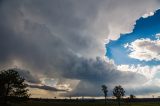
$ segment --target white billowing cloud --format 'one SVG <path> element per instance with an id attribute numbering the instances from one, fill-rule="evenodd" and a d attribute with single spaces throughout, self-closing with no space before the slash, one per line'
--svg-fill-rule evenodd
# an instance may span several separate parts
<path id="1" fill-rule="evenodd" d="M 135 65 L 129 65 L 125 64 L 123 65 L 119 65 L 118 64 L 117 69 L 121 71 L 131 72 L 138 73 L 145 76 L 147 78 L 145 82 L 140 85 L 137 85 L 139 84 L 133 86 L 131 85 L 132 86 L 127 86 L 126 91 L 126 93 L 135 94 L 136 96 L 140 95 L 138 96 L 144 97 L 142 96 L 147 95 L 147 97 L 150 95 L 154 95 L 159 96 L 158 94 L 160 91 L 160 84 L 159 86 L 160 78 L 160 65 L 153 66 L 149 66 L 145 65 L 147 66 Z M 129 80 L 135 80 L 131 78 L 130 78 Z M 141 80 L 140 78 L 139 81 Z"/>
<path id="2" fill-rule="evenodd" d="M 160 60 L 160 50 L 159 52 L 160 48 L 160 41 L 159 39 L 155 40 L 152 40 L 148 38 L 146 39 L 138 39 L 129 44 L 129 45 L 126 44 L 123 46 L 128 47 L 131 52 L 129 53 L 129 57 L 137 59 L 141 61 L 147 61 L 156 60 L 156 61 Z"/>
<path id="3" fill-rule="evenodd" d="M 153 66 L 149 66 L 145 65 L 147 66 L 135 65 L 137 66 L 133 65 L 118 65 L 117 68 L 118 69 L 121 71 L 125 71 L 138 73 L 143 75 L 147 77 L 145 78 L 148 78 L 148 82 L 147 80 L 146 83 L 143 84 L 146 86 L 152 86 L 150 85 L 155 86 L 159 86 L 160 87 L 159 83 L 157 82 L 160 82 L 160 65 Z"/>
<path id="4" fill-rule="evenodd" d="M 118 65 L 117 68 L 118 70 L 123 71 L 133 72 L 138 73 L 145 76 L 145 77 L 149 79 L 149 81 L 152 79 L 154 79 L 156 74 L 157 74 L 158 71 L 159 73 L 160 69 L 160 65 L 155 66 L 151 66 L 153 67 L 147 65 L 143 66 L 139 65 L 141 64 L 134 66 L 136 65 L 130 65 L 124 64 L 122 65 Z M 160 76 L 159 77 L 160 79 Z"/>
<path id="5" fill-rule="evenodd" d="M 160 33 L 157 33 L 156 36 L 157 39 L 160 39 Z"/>
<path id="6" fill-rule="evenodd" d="M 141 17 L 146 18 L 150 16 L 153 16 L 154 14 L 154 12 L 150 12 L 145 14 Z"/>

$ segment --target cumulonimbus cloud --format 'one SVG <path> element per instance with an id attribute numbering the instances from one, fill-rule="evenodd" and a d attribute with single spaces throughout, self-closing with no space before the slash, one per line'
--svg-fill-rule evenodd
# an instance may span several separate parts
<path id="1" fill-rule="evenodd" d="M 141 83 L 145 81 L 145 77 L 135 73 L 128 73 L 120 72 L 116 69 L 114 65 L 107 62 L 100 58 L 95 57 L 103 57 L 105 53 L 105 39 L 110 40 L 108 39 L 116 40 L 120 35 L 120 33 L 124 33 L 132 31 L 135 21 L 144 14 L 157 9 L 160 3 L 156 0 L 118 0 L 81 0 L 77 1 L 73 0 L 28 0 L 24 1 L 20 0 L 16 0 L 12 1 L 8 0 L 2 0 L 0 3 L 0 50 L 1 48 L 0 57 L 0 61 L 1 67 L 6 68 L 16 66 L 25 69 L 31 70 L 31 74 L 36 74 L 37 78 L 42 77 L 65 79 L 81 80 L 80 82 L 73 92 L 75 92 L 71 94 L 77 94 L 77 93 L 81 87 L 86 89 L 82 93 L 87 95 L 91 93 L 91 92 L 87 90 L 94 86 L 98 91 L 99 84 L 104 83 L 108 84 L 111 83 L 115 84 L 128 82 L 128 80 L 132 75 L 134 79 L 143 79 L 139 82 Z M 93 89 L 92 95 L 98 95 Z M 134 81 L 138 82 L 140 81 L 133 80 Z M 25 77 L 31 79 L 33 78 Z"/>

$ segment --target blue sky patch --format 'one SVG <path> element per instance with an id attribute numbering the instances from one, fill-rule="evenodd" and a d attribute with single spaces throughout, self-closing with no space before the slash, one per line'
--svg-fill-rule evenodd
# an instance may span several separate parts
<path id="1" fill-rule="evenodd" d="M 116 65 L 125 64 L 130 64 L 128 65 L 135 64 L 133 65 L 141 64 L 142 66 L 145 65 L 153 66 L 154 65 L 159 65 L 160 63 L 160 61 L 159 60 L 155 60 L 145 61 L 146 60 L 141 61 L 141 60 L 129 57 L 129 54 L 132 52 L 129 49 L 124 47 L 125 44 L 130 44 L 136 40 L 139 39 L 149 39 L 154 41 L 159 39 L 156 36 L 156 34 L 160 33 L 160 10 L 157 10 L 154 14 L 153 16 L 150 16 L 146 18 L 141 17 L 141 18 L 137 20 L 133 30 L 133 32 L 125 34 L 121 34 L 120 38 L 117 40 L 111 41 L 107 44 L 106 45 L 106 55 L 109 59 L 113 59 Z"/>

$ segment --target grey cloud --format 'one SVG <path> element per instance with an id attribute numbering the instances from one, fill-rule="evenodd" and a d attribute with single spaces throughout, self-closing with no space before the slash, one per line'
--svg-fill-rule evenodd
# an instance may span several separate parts
<path id="1" fill-rule="evenodd" d="M 136 14 L 130 23 L 130 19 L 134 16 L 131 12 L 131 10 L 135 9 L 136 3 L 132 8 L 128 9 L 128 6 L 120 2 L 108 0 L 81 0 L 77 1 L 73 0 L 26 0 L 16 0 L 12 1 L 8 0 L 0 1 L 0 50 L 1 48 L 0 57 L 0 64 L 6 66 L 10 66 L 15 65 L 14 60 L 22 64 L 15 64 L 21 68 L 25 68 L 31 70 L 31 74 L 39 76 L 55 78 L 64 78 L 80 80 L 80 83 L 75 91 L 73 91 L 74 95 L 81 87 L 83 88 L 86 84 L 86 91 L 93 87 L 97 89 L 102 83 L 111 84 L 116 84 L 120 83 L 125 84 L 131 77 L 134 79 L 129 82 L 137 84 L 137 79 L 141 79 L 138 83 L 143 83 L 146 79 L 142 76 L 138 74 L 132 73 L 127 73 L 121 72 L 116 69 L 114 65 L 104 61 L 99 58 L 95 59 L 98 56 L 102 56 L 105 54 L 105 50 L 104 39 L 106 39 L 111 31 L 111 29 L 115 29 L 114 24 L 124 32 L 126 31 L 123 21 L 127 15 L 127 29 L 133 21 L 144 12 L 147 12 L 143 8 L 150 6 L 150 2 L 152 5 L 149 10 L 154 10 L 154 6 L 156 9 L 156 2 L 152 2 L 149 1 L 142 5 L 142 1 L 140 2 L 141 6 L 136 7 L 142 11 L 137 13 L 137 9 L 133 12 Z M 29 73 L 27 73 L 25 77 L 33 83 L 32 78 L 29 77 Z M 125 12 L 124 17 L 120 18 L 121 17 L 123 12 Z M 126 2 L 129 4 L 134 4 L 131 2 Z M 91 92 L 87 91 L 86 95 Z M 122 10 L 119 8 L 124 7 Z M 127 0 L 121 0 L 125 2 Z M 96 92 L 92 93 L 95 94 Z"/>
<path id="2" fill-rule="evenodd" d="M 71 78 L 76 79 L 76 78 L 81 80 L 95 82 L 105 82 L 112 83 L 117 82 L 122 83 L 124 82 L 125 84 L 127 80 L 131 78 L 135 79 L 139 78 L 140 82 L 142 81 L 142 83 L 146 80 L 144 76 L 137 73 L 138 74 L 131 72 L 124 72 L 117 70 L 117 69 L 114 64 L 106 62 L 107 61 L 103 60 L 99 57 L 98 57 L 95 59 L 88 59 L 90 60 L 83 58 L 78 58 L 74 57 L 73 59 L 72 57 L 72 61 L 67 61 L 66 63 L 68 64 L 63 64 L 61 65 L 59 70 L 63 70 L 62 76 L 67 78 Z M 134 82 L 137 83 L 137 81 L 133 80 L 131 80 L 130 83 L 134 84 Z M 136 77 L 138 78 L 135 78 Z"/>
<path id="3" fill-rule="evenodd" d="M 114 65 L 108 64 L 108 63 L 101 60 L 95 60 L 90 61 L 86 60 L 86 61 L 79 62 L 81 63 L 76 62 L 75 65 L 72 65 L 71 69 L 68 67 L 66 68 L 71 70 L 68 73 L 67 70 L 64 73 L 64 77 L 70 78 L 79 79 L 81 80 L 77 87 L 71 92 L 65 95 L 82 96 L 98 96 L 102 95 L 101 91 L 99 90 L 102 88 L 100 88 L 102 84 L 106 84 L 109 88 L 110 92 L 112 90 L 114 86 L 118 85 L 127 86 L 127 88 L 130 88 L 130 86 L 134 86 L 135 88 L 138 86 L 140 86 L 149 80 L 144 76 L 140 74 L 131 72 L 122 72 L 116 69 Z"/>
<path id="4" fill-rule="evenodd" d="M 31 88 L 36 88 L 44 90 L 52 91 L 56 91 L 67 92 L 66 90 L 57 89 L 57 88 L 45 85 L 40 86 L 38 85 L 27 85 Z"/>
<path id="5" fill-rule="evenodd" d="M 14 70 L 18 71 L 21 76 L 24 77 L 25 80 L 30 83 L 34 83 L 38 84 L 41 83 L 41 82 L 37 76 L 36 75 L 32 75 L 29 71 L 21 69 L 15 68 L 14 69 Z"/>
<path id="6" fill-rule="evenodd" d="M 127 96 L 128 95 L 132 94 L 137 95 L 153 95 L 160 92 L 160 87 L 158 86 L 152 85 L 154 86 L 150 85 L 145 85 L 147 86 L 143 86 L 135 88 L 126 89 Z"/>
<path id="7" fill-rule="evenodd" d="M 41 82 L 37 76 L 30 73 L 32 72 L 29 71 L 24 69 L 16 68 L 10 68 L 18 72 L 22 78 L 23 77 L 28 83 L 31 83 L 40 84 Z M 8 69 L 3 69 L 6 70 Z M 1 70 L 0 69 L 0 71 L 1 71 Z"/>

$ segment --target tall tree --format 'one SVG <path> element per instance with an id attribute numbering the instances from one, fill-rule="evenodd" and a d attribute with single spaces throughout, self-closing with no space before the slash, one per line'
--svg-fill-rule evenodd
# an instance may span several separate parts
<path id="1" fill-rule="evenodd" d="M 125 92 L 123 88 L 119 85 L 120 86 L 115 86 L 115 88 L 113 90 L 113 95 L 117 98 L 118 104 L 120 106 L 120 100 L 125 94 Z"/>
<path id="2" fill-rule="evenodd" d="M 131 100 L 135 99 L 137 97 L 135 95 L 131 94 L 130 97 Z"/>
<path id="3" fill-rule="evenodd" d="M 107 101 L 107 92 L 108 94 L 107 86 L 106 85 L 102 85 L 102 90 L 104 94 L 105 100 L 105 105 Z"/>
<path id="4" fill-rule="evenodd" d="M 28 92 L 27 85 L 24 81 L 25 81 L 23 77 L 21 77 L 17 71 L 13 69 L 8 69 L 10 70 L 6 70 L 0 71 L 0 97 L 3 103 L 7 103 L 9 97 L 10 98 L 12 97 L 17 98 L 28 98 L 29 96 Z"/>

